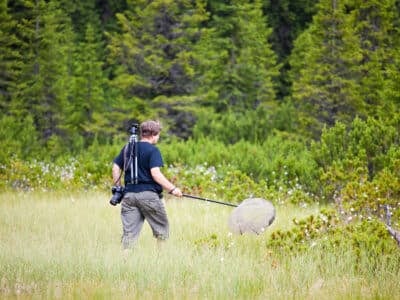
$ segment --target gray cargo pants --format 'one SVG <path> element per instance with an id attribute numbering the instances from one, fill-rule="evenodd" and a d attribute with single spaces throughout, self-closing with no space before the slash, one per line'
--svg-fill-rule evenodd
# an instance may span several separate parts
<path id="1" fill-rule="evenodd" d="M 122 244 L 124 249 L 131 248 L 139 237 L 145 218 L 146 219 L 152 230 L 154 238 L 164 240 L 169 237 L 169 224 L 164 204 L 157 193 L 149 191 L 145 191 L 143 192 L 133 193 L 129 192 L 125 194 L 121 204 L 121 217 L 123 228 Z"/>

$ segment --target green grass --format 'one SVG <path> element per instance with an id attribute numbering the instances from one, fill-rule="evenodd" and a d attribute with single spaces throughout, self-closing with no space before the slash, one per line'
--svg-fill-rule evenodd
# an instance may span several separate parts
<path id="1" fill-rule="evenodd" d="M 159 252 L 147 223 L 133 252 L 127 258 L 123 258 L 120 244 L 121 230 L 119 208 L 108 205 L 109 194 L 85 191 L 80 193 L 4 193 L 0 195 L 0 299 L 226 299 L 400 299 L 398 264 L 387 265 L 385 258 L 369 258 L 377 262 L 372 268 L 366 263 L 360 263 L 347 249 L 320 250 L 317 245 L 305 253 L 280 253 L 266 247 L 266 242 L 273 230 L 290 228 L 293 217 L 301 217 L 317 212 L 317 207 L 301 208 L 290 206 L 277 207 L 277 219 L 264 235 L 256 236 L 252 235 L 236 236 L 229 234 L 227 221 L 233 208 L 189 199 L 166 199 L 171 228 L 171 237 Z"/>

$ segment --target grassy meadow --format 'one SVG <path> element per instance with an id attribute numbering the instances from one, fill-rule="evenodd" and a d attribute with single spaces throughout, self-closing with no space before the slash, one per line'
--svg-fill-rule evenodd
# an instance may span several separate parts
<path id="1" fill-rule="evenodd" d="M 121 230 L 119 207 L 109 206 L 109 193 L 84 191 L 79 193 L 62 192 L 42 193 L 3 192 L 0 196 L 0 299 L 400 299 L 398 264 L 394 264 L 386 257 L 354 257 L 351 251 L 342 248 L 320 249 L 317 243 L 304 253 L 285 253 L 267 248 L 266 243 L 273 230 L 290 228 L 293 217 L 302 217 L 317 212 L 317 207 L 276 206 L 277 218 L 270 228 L 261 236 L 250 235 L 236 236 L 230 234 L 227 225 L 231 207 L 189 199 L 166 198 L 166 203 L 171 225 L 170 239 L 159 250 L 146 222 L 136 248 L 128 257 L 123 257 L 120 244 Z"/>

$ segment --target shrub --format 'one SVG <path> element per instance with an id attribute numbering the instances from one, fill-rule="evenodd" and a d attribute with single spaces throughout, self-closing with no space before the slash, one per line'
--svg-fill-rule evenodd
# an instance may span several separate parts
<path id="1" fill-rule="evenodd" d="M 317 215 L 312 215 L 301 220 L 293 220 L 294 225 L 292 229 L 286 231 L 278 230 L 271 233 L 271 237 L 267 242 L 267 246 L 279 252 L 293 251 L 298 252 L 308 251 L 314 247 L 318 247 L 330 251 L 335 248 L 341 248 L 352 253 L 359 261 L 363 258 L 367 258 L 368 262 L 373 263 L 375 258 L 384 255 L 392 255 L 398 253 L 398 247 L 388 232 L 384 224 L 375 218 L 365 219 L 361 221 L 356 221 L 348 223 L 342 221 L 339 214 L 335 210 L 329 209 L 324 209 Z"/>
<path id="2" fill-rule="evenodd" d="M 0 164 L 5 164 L 11 157 L 28 158 L 34 157 L 34 156 L 39 154 L 40 146 L 38 142 L 38 135 L 34 127 L 32 117 L 28 116 L 22 120 L 11 116 L 3 115 L 0 119 L 0 139 L 1 143 Z"/>
<path id="3" fill-rule="evenodd" d="M 399 212 L 400 204 L 400 177 L 387 169 L 385 169 L 378 173 L 372 181 L 362 180 L 349 182 L 343 189 L 341 193 L 340 198 L 343 213 L 349 218 L 369 219 L 373 216 L 380 218 L 384 220 L 386 216 L 385 210 L 387 206 L 394 213 L 392 217 L 393 226 L 398 228 L 400 225 L 400 216 Z"/>
<path id="4" fill-rule="evenodd" d="M 275 187 L 283 186 L 288 187 L 293 187 L 297 185 L 302 185 L 304 189 L 316 189 L 313 186 L 318 175 L 317 166 L 306 146 L 305 142 L 298 138 L 280 133 L 276 133 L 260 144 L 252 144 L 242 140 L 234 144 L 226 145 L 220 141 L 210 140 L 204 138 L 199 140 L 189 140 L 186 142 L 174 142 L 170 144 L 159 144 L 167 164 L 171 164 L 194 168 L 200 165 L 214 166 L 223 174 L 229 172 L 233 169 L 240 171 L 253 179 L 253 180 L 262 182 L 267 181 L 267 185 Z"/>
<path id="5" fill-rule="evenodd" d="M 329 209 L 323 209 L 317 216 L 313 215 L 301 220 L 293 219 L 294 228 L 286 231 L 278 230 L 271 233 L 271 237 L 267 242 L 267 246 L 280 251 L 304 251 L 310 248 L 314 244 L 316 240 L 326 238 L 330 232 L 333 232 L 340 222 L 340 219 L 335 210 Z"/>
<path id="6" fill-rule="evenodd" d="M 193 130 L 193 137 L 197 140 L 212 135 L 214 140 L 218 140 L 225 144 L 233 144 L 243 140 L 252 144 L 260 144 L 273 134 L 273 130 L 277 129 L 282 131 L 293 132 L 294 124 L 297 116 L 295 108 L 289 103 L 283 103 L 275 106 L 259 106 L 256 108 L 243 111 L 228 110 L 222 114 L 209 111 L 199 113 L 198 121 Z"/>
<path id="7" fill-rule="evenodd" d="M 355 184 L 361 181 L 372 181 L 384 168 L 388 168 L 388 172 L 399 173 L 395 170 L 399 154 L 397 149 L 399 148 L 400 135 L 396 121 L 390 122 L 368 118 L 366 121 L 356 118 L 347 129 L 342 123 L 337 123 L 334 127 L 324 130 L 321 136 L 321 140 L 312 144 L 311 149 L 312 156 L 318 164 L 320 175 L 320 189 L 316 191 L 320 194 L 319 195 L 331 200 L 338 196 L 347 185 L 351 183 Z"/>

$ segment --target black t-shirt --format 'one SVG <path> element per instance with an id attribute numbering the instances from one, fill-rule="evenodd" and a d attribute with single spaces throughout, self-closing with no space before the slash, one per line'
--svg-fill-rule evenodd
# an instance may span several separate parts
<path id="1" fill-rule="evenodd" d="M 137 159 L 138 169 L 138 184 L 133 184 L 133 179 L 131 183 L 131 166 L 130 159 L 131 153 L 130 144 L 128 144 L 123 148 L 113 162 L 118 165 L 121 169 L 125 171 L 125 175 L 124 178 L 126 190 L 128 192 L 132 192 L 153 191 L 159 194 L 162 192 L 162 188 L 159 184 L 155 182 L 151 175 L 151 168 L 163 166 L 163 160 L 160 152 L 158 148 L 152 144 L 145 142 L 136 142 L 136 146 L 138 147 L 138 155 Z M 124 161 L 125 165 L 126 170 L 124 170 Z M 134 168 L 134 160 L 132 164 Z M 127 147 L 126 151 L 125 147 Z"/>

